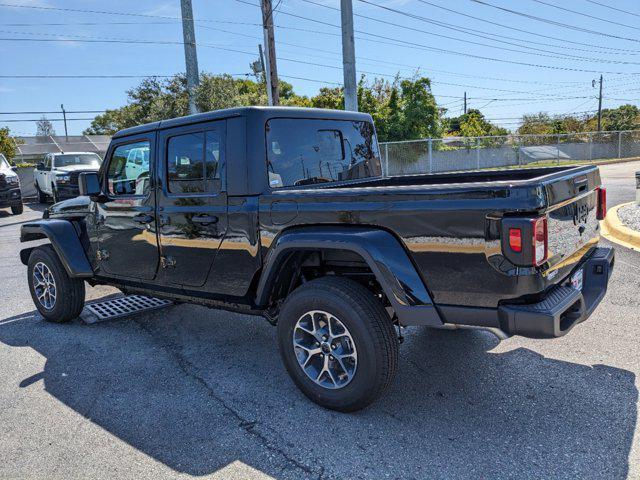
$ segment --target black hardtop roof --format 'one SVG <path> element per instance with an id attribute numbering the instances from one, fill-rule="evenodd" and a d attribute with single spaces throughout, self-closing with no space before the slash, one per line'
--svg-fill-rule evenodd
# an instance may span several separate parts
<path id="1" fill-rule="evenodd" d="M 124 129 L 115 133 L 112 138 L 119 138 L 165 128 L 171 128 L 230 117 L 254 115 L 261 118 L 265 121 L 270 118 L 282 117 L 293 118 L 372 121 L 371 116 L 364 113 L 340 110 L 294 107 L 274 107 L 252 106 L 250 107 L 241 107 L 218 110 L 154 122 Z"/>

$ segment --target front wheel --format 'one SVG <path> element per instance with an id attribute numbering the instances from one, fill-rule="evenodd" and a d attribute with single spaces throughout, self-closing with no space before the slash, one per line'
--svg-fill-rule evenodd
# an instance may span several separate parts
<path id="1" fill-rule="evenodd" d="M 280 313 L 278 324 L 278 337 L 280 352 L 288 372 L 293 380 L 306 396 L 323 407 L 344 412 L 351 412 L 364 408 L 378 398 L 390 384 L 397 370 L 398 356 L 398 344 L 393 325 L 380 300 L 372 293 L 357 282 L 342 277 L 324 277 L 306 283 L 294 291 L 286 300 Z"/>
<path id="2" fill-rule="evenodd" d="M 37 193 L 38 199 L 38 203 L 45 203 L 47 199 L 47 197 L 45 193 L 41 190 L 38 183 L 36 181 L 35 185 Z"/>
<path id="3" fill-rule="evenodd" d="M 42 316 L 48 321 L 60 323 L 69 321 L 79 316 L 84 305 L 85 297 L 85 288 L 83 280 L 70 277 L 53 248 L 49 244 L 36 248 L 31 252 L 28 263 L 28 280 L 31 296 L 36 307 Z"/>

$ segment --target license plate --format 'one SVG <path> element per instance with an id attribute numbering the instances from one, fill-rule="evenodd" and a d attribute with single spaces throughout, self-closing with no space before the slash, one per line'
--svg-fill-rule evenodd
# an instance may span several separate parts
<path id="1" fill-rule="evenodd" d="M 583 284 L 583 270 L 581 269 L 574 273 L 571 277 L 571 286 L 576 290 L 582 290 Z"/>

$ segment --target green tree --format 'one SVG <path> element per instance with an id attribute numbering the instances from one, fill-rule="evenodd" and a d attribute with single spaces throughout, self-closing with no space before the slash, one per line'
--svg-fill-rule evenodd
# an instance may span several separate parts
<path id="1" fill-rule="evenodd" d="M 0 153 L 4 154 L 7 159 L 10 160 L 16 155 L 18 149 L 18 145 L 24 143 L 11 135 L 8 127 L 4 127 L 0 129 Z"/>
<path id="2" fill-rule="evenodd" d="M 479 109 L 469 109 L 466 114 L 455 117 L 445 119 L 444 124 L 444 128 L 447 135 L 454 136 L 503 136 L 509 133 L 507 129 L 498 126 L 488 121 Z M 474 134 L 471 132 L 477 132 Z"/>
<path id="3" fill-rule="evenodd" d="M 604 109 L 602 112 L 602 128 L 609 131 L 624 130 L 632 130 L 640 128 L 640 109 L 634 105 L 627 104 L 618 107 L 615 109 Z"/>

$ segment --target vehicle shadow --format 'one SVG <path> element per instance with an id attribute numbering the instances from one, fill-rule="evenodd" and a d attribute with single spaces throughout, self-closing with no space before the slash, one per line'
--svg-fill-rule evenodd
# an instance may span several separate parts
<path id="1" fill-rule="evenodd" d="M 633 372 L 602 365 L 587 366 L 548 358 L 526 348 L 492 352 L 498 341 L 485 332 L 446 332 L 417 329 L 410 332 L 401 350 L 400 373 L 388 394 L 363 412 L 347 415 L 320 409 L 302 396 L 288 379 L 276 350 L 275 329 L 255 318 L 206 310 L 195 306 L 183 305 L 131 319 L 87 326 L 77 322 L 66 325 L 48 324 L 28 314 L 0 320 L 0 342 L 12 347 L 30 346 L 46 358 L 44 370 L 20 381 L 14 388 L 27 388 L 42 380 L 48 393 L 115 436 L 176 471 L 198 476 L 214 472 L 237 460 L 276 478 L 487 478 L 625 478 L 635 427 L 638 396 Z"/>

